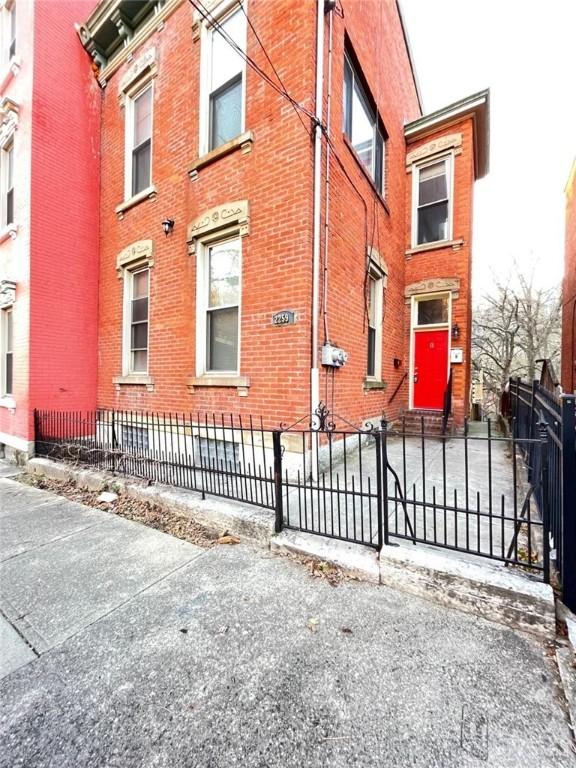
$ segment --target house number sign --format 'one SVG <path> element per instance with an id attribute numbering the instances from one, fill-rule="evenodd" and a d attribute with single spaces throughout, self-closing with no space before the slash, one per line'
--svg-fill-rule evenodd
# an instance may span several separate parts
<path id="1" fill-rule="evenodd" d="M 290 325 L 295 323 L 295 312 L 290 310 L 283 310 L 276 313 L 272 316 L 272 325 L 277 326 L 281 326 Z"/>

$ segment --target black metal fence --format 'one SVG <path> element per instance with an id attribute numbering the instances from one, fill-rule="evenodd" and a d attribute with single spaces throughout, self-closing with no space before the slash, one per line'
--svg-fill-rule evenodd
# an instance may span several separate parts
<path id="1" fill-rule="evenodd" d="M 311 420 L 306 417 L 290 427 L 271 428 L 259 420 L 230 416 L 183 415 L 101 410 L 86 414 L 36 411 L 36 453 L 127 475 L 228 498 L 274 510 L 276 531 L 290 528 L 381 549 L 397 540 L 436 547 L 520 567 L 547 581 L 549 577 L 549 471 L 548 434 L 502 436 L 492 433 L 491 423 L 486 424 L 486 433 L 472 434 L 466 424 L 464 434 L 448 437 L 426 434 L 423 419 L 419 430 L 409 432 L 403 423 L 392 429 L 384 420 L 357 428 L 331 415 L 321 403 Z M 526 464 L 526 472 L 515 458 L 521 454 Z"/>
<path id="2" fill-rule="evenodd" d="M 546 490 L 549 508 L 551 548 L 560 577 L 564 601 L 572 610 L 576 610 L 576 397 L 572 395 L 560 395 L 536 381 L 529 384 L 518 379 L 512 379 L 509 384 L 507 416 L 510 422 L 513 437 L 517 439 L 530 438 L 538 434 L 546 436 L 549 446 L 547 463 L 541 468 L 538 463 L 539 457 L 528 450 L 524 451 L 530 474 L 540 473 L 544 476 L 542 485 L 535 484 L 537 499 Z"/>

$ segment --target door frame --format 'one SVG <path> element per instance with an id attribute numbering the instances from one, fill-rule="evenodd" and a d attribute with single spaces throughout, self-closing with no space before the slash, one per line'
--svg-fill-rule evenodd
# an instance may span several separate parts
<path id="1" fill-rule="evenodd" d="M 409 400 L 408 405 L 410 410 L 414 410 L 414 379 L 415 357 L 415 335 L 420 331 L 446 330 L 448 334 L 447 357 L 447 377 L 449 376 L 450 368 L 451 344 L 452 310 L 452 295 L 451 291 L 438 291 L 435 292 L 419 294 L 411 296 L 410 315 L 410 335 L 409 366 Z M 421 326 L 417 326 L 417 301 L 448 297 L 448 319 L 446 323 L 432 324 Z"/>

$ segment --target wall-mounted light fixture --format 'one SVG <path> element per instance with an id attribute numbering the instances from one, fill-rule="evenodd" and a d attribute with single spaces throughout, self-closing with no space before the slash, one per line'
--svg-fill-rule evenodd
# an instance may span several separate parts
<path id="1" fill-rule="evenodd" d="M 168 218 L 167 218 L 162 221 L 162 225 L 165 235 L 168 236 L 172 231 L 174 227 L 174 219 Z"/>
<path id="2" fill-rule="evenodd" d="M 458 324 L 454 323 L 452 327 L 452 339 L 456 341 L 460 338 L 460 328 Z"/>

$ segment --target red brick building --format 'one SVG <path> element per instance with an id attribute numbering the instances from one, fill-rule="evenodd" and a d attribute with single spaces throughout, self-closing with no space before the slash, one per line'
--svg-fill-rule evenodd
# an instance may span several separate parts
<path id="1" fill-rule="evenodd" d="M 576 159 L 572 167 L 566 187 L 566 228 L 564 276 L 562 294 L 562 323 L 561 384 L 565 393 L 576 393 Z"/>
<path id="2" fill-rule="evenodd" d="M 82 41 L 99 67 L 98 79 L 102 87 L 98 401 L 101 406 L 123 409 L 260 413 L 271 423 L 302 416 L 322 398 L 336 412 L 355 422 L 384 413 L 389 419 L 408 409 L 441 410 L 449 374 L 453 370 L 453 412 L 458 423 L 467 412 L 470 386 L 470 297 L 473 181 L 488 171 L 488 93 L 484 92 L 424 118 L 406 36 L 397 2 L 319 3 L 302 4 L 297 12 L 283 0 L 250 0 L 249 4 L 171 0 L 133 4 L 101 1 L 81 30 Z M 344 350 L 344 365 L 327 365 Z M 317 68 L 318 38 L 323 54 Z"/>
<path id="3" fill-rule="evenodd" d="M 86 409 L 96 406 L 99 152 L 98 142 L 100 94 L 73 26 L 93 7 L 93 0 L 3 0 L 0 7 L 0 453 L 30 452 L 34 447 L 33 408 Z"/>

